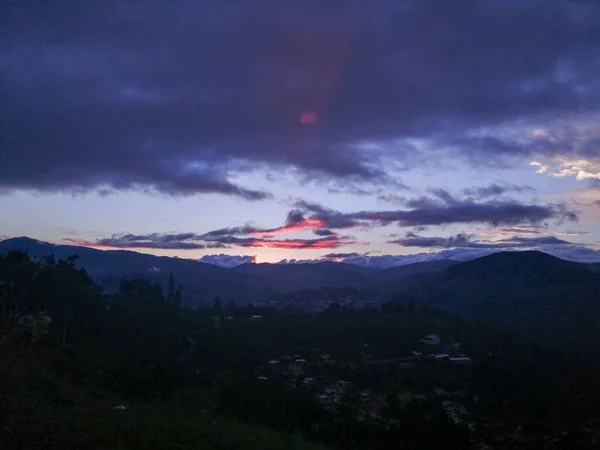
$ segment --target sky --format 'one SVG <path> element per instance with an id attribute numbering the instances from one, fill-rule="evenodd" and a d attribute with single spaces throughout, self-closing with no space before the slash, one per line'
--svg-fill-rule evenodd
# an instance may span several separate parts
<path id="1" fill-rule="evenodd" d="M 0 237 L 28 236 L 49 242 L 106 249 L 126 249 L 230 265 L 239 262 L 292 262 L 316 260 L 383 262 L 410 255 L 471 255 L 510 249 L 536 249 L 574 260 L 600 262 L 600 3 L 593 1 L 467 0 L 250 2 L 146 1 L 105 2 L 5 0 L 0 7 Z"/>

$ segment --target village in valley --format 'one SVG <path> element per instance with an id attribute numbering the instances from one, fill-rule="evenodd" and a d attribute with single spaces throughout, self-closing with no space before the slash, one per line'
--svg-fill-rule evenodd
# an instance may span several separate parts
<path id="1" fill-rule="evenodd" d="M 230 300 L 223 304 L 218 297 L 207 307 L 187 311 L 171 304 L 174 294 L 165 296 L 147 282 L 136 280 L 125 283 L 118 296 L 91 298 L 77 317 L 57 327 L 63 310 L 39 308 L 37 314 L 21 315 L 14 340 L 43 351 L 49 346 L 56 349 L 61 358 L 74 357 L 72 368 L 87 354 L 85 345 L 109 348 L 112 365 L 100 358 L 83 366 L 98 367 L 85 373 L 87 377 L 101 376 L 96 382 L 99 387 L 111 385 L 117 395 L 128 395 L 128 401 L 113 404 L 110 411 L 125 415 L 140 408 L 132 399 L 152 391 L 154 400 L 201 412 L 212 430 L 226 417 L 242 419 L 277 430 L 300 431 L 310 438 L 339 448 L 396 448 L 399 441 L 407 443 L 403 448 L 466 448 L 476 450 L 495 448 L 588 448 L 564 443 L 600 443 L 599 425 L 595 417 L 565 421 L 564 396 L 549 396 L 540 401 L 539 392 L 554 387 L 555 379 L 569 388 L 568 393 L 584 403 L 597 374 L 569 363 L 568 356 L 549 352 L 486 323 L 471 323 L 429 305 L 418 304 L 411 297 L 385 301 L 376 308 L 355 299 L 319 304 L 318 312 L 295 307 L 283 309 L 252 304 L 238 306 Z M 572 367 L 589 377 L 588 385 L 569 384 Z M 80 353 L 73 354 L 75 344 L 80 346 Z M 420 447 L 409 447 L 408 443 L 419 443 Z"/>
<path id="2" fill-rule="evenodd" d="M 540 351 L 485 324 L 472 324 L 452 316 L 436 308 L 416 305 L 410 298 L 403 301 L 385 301 L 376 308 L 356 301 L 323 301 L 311 308 L 296 304 L 285 309 L 263 304 L 236 306 L 215 301 L 211 307 L 197 310 L 200 327 L 189 354 L 196 362 L 199 382 L 213 387 L 217 408 L 240 414 L 260 414 L 264 420 L 277 426 L 288 423 L 287 416 L 304 421 L 309 433 L 326 434 L 335 441 L 341 432 L 348 434 L 347 439 L 387 439 L 396 436 L 427 441 L 430 429 L 437 429 L 436 440 L 452 439 L 482 450 L 490 443 L 509 447 L 518 442 L 526 445 L 542 442 L 556 446 L 567 438 L 562 427 L 547 426 L 541 415 L 513 416 L 512 403 L 537 401 L 522 386 L 522 380 L 533 373 L 526 368 L 539 364 Z M 591 432 L 593 425 L 580 425 L 583 440 L 595 439 Z"/>
<path id="3" fill-rule="evenodd" d="M 444 411 L 452 422 L 460 423 L 468 419 L 467 409 L 460 404 L 449 399 L 456 397 L 464 397 L 464 391 L 452 394 L 443 388 L 439 387 L 422 391 L 400 390 L 395 386 L 389 390 L 376 390 L 364 375 L 370 372 L 379 378 L 383 375 L 391 379 L 398 373 L 411 371 L 415 368 L 423 369 L 435 365 L 441 366 L 454 365 L 470 365 L 472 361 L 470 357 L 460 351 L 460 342 L 454 342 L 444 345 L 437 334 L 428 334 L 415 343 L 415 350 L 409 355 L 390 358 L 380 358 L 370 353 L 368 344 L 364 344 L 358 360 L 350 361 L 338 360 L 317 348 L 291 355 L 283 355 L 270 359 L 257 370 L 257 379 L 266 382 L 280 382 L 291 388 L 304 390 L 314 396 L 318 402 L 335 416 L 343 405 L 350 405 L 357 411 L 359 420 L 391 425 L 397 420 L 386 416 L 386 410 L 390 402 L 390 396 L 395 398 L 399 407 L 413 401 L 422 402 L 432 399 L 438 399 Z"/>

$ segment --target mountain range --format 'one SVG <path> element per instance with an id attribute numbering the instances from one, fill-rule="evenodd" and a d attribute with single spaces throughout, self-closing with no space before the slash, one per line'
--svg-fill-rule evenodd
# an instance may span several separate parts
<path id="1" fill-rule="evenodd" d="M 108 292 L 114 292 L 122 280 L 141 276 L 166 287 L 171 273 L 181 286 L 186 306 L 193 307 L 210 304 L 217 295 L 223 302 L 234 301 L 238 304 L 262 302 L 275 298 L 291 298 L 298 293 L 309 299 L 325 292 L 325 297 L 334 300 L 336 291 L 343 297 L 348 291 L 362 293 L 363 298 L 387 299 L 445 310 L 463 318 L 487 321 L 491 324 L 513 328 L 530 338 L 570 345 L 581 345 L 589 349 L 600 350 L 600 264 L 577 263 L 536 251 L 500 252 L 469 261 L 438 260 L 382 269 L 370 268 L 352 264 L 330 262 L 299 264 L 245 264 L 232 268 L 224 268 L 188 259 L 155 256 L 129 251 L 105 251 L 83 247 L 56 245 L 27 238 L 14 238 L 0 242 L 0 251 L 25 250 L 34 259 L 53 254 L 57 259 L 77 255 L 77 265 L 86 269 L 92 278 Z"/>
<path id="2" fill-rule="evenodd" d="M 189 259 L 163 257 L 122 250 L 100 250 L 84 247 L 52 244 L 28 238 L 23 237 L 8 239 L 0 242 L 0 251 L 23 250 L 35 259 L 53 254 L 58 260 L 73 255 L 78 255 L 77 265 L 86 269 L 90 276 L 108 292 L 114 292 L 123 279 L 143 277 L 166 287 L 171 273 L 182 286 L 183 297 L 191 307 L 209 303 L 218 295 L 222 301 L 233 301 L 244 304 L 264 301 L 276 295 L 326 288 L 352 288 L 360 290 L 374 289 L 389 292 L 402 286 L 402 280 L 415 275 L 437 271 L 458 263 L 451 260 L 429 261 L 382 269 L 366 267 L 353 264 L 328 262 L 297 264 L 245 264 L 232 268 L 225 268 Z"/>

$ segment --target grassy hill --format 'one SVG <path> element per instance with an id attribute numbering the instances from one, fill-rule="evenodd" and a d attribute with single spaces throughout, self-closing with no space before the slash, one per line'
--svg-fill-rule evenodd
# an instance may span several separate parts
<path id="1" fill-rule="evenodd" d="M 600 277 L 587 269 L 584 265 L 559 259 L 544 253 L 533 252 L 508 252 L 498 253 L 450 267 L 446 269 L 411 291 L 408 297 L 424 305 L 435 306 L 467 318 L 485 320 L 500 326 L 507 326 L 548 345 L 555 343 L 575 349 L 597 350 L 600 319 Z"/>
<path id="2" fill-rule="evenodd" d="M 62 367 L 70 359 L 57 353 L 44 355 L 29 351 L 23 351 L 5 339 L 0 346 L 3 360 L 0 370 L 0 448 L 5 449 L 37 450 L 156 449 L 194 449 L 319 450 L 325 447 L 304 440 L 298 435 L 281 433 L 261 426 L 248 424 L 207 412 L 212 407 L 209 393 L 200 391 L 188 393 L 187 398 L 175 397 L 170 402 L 156 402 L 127 400 L 94 384 L 92 379 L 79 376 L 86 370 L 72 367 L 71 374 Z M 124 411 L 113 409 L 119 404 L 127 407 Z M 78 374 L 78 382 L 72 378 Z"/>
<path id="3" fill-rule="evenodd" d="M 341 287 L 364 288 L 372 285 L 372 277 L 381 271 L 348 264 L 325 263 L 319 264 L 247 264 L 231 270 L 192 260 L 179 258 L 161 257 L 131 251 L 113 250 L 106 251 L 76 246 L 55 245 L 27 238 L 14 238 L 0 242 L 0 249 L 26 251 L 32 258 L 39 258 L 53 254 L 58 259 L 63 259 L 73 255 L 78 255 L 77 265 L 86 269 L 92 278 L 109 292 L 114 292 L 121 281 L 131 278 L 144 277 L 166 288 L 170 273 L 181 283 L 185 302 L 191 306 L 210 304 L 217 295 L 224 303 L 231 300 L 243 304 L 266 300 L 274 295 L 324 287 Z"/>
<path id="4" fill-rule="evenodd" d="M 366 288 L 373 284 L 374 278 L 382 271 L 375 269 L 362 267 L 355 265 L 340 263 L 323 262 L 314 264 L 245 264 L 232 269 L 231 272 L 249 275 L 260 278 L 263 283 L 270 287 L 278 294 L 294 292 L 307 289 L 317 289 L 325 287 L 344 288 Z"/>

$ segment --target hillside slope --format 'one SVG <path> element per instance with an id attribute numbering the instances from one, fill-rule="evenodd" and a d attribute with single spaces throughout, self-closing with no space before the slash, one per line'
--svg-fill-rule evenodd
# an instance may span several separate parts
<path id="1" fill-rule="evenodd" d="M 196 304 L 211 302 L 218 295 L 224 300 L 253 301 L 265 293 L 265 287 L 258 285 L 252 277 L 239 273 L 233 273 L 226 269 L 188 259 L 161 257 L 131 251 L 111 250 L 106 251 L 77 246 L 55 245 L 27 238 L 15 238 L 0 242 L 0 247 L 6 250 L 24 250 L 33 258 L 39 258 L 53 254 L 58 260 L 73 255 L 78 255 L 77 265 L 86 269 L 92 278 L 110 292 L 114 292 L 122 280 L 137 277 L 147 278 L 163 286 L 167 285 L 170 273 L 174 275 L 177 282 L 182 284 L 184 298 L 187 303 Z"/>
<path id="2" fill-rule="evenodd" d="M 342 263 L 323 262 L 312 264 L 245 264 L 230 270 L 235 273 L 239 273 L 261 278 L 263 282 L 272 287 L 277 294 L 284 294 L 309 289 L 317 289 L 326 287 L 341 288 L 354 288 L 363 289 L 369 287 L 381 271 L 380 270 Z"/>
<path id="3" fill-rule="evenodd" d="M 332 263 L 283 265 L 279 264 L 246 264 L 233 269 L 228 269 L 188 259 L 155 256 L 132 251 L 116 250 L 100 250 L 77 246 L 55 245 L 27 238 L 14 238 L 0 242 L 0 248 L 6 250 L 24 250 L 33 258 L 39 258 L 53 254 L 57 259 L 66 258 L 72 255 L 78 255 L 77 265 L 86 269 L 92 278 L 110 292 L 114 292 L 122 280 L 137 277 L 147 278 L 166 288 L 170 274 L 173 274 L 177 282 L 182 284 L 183 296 L 187 305 L 195 306 L 210 303 L 218 296 L 224 302 L 232 300 L 240 304 L 262 301 L 275 295 L 310 289 L 317 289 L 327 287 L 348 287 L 362 289 L 372 286 L 372 278 L 379 270 L 344 264 Z"/>
<path id="4" fill-rule="evenodd" d="M 494 254 L 447 268 L 417 288 L 411 290 L 407 297 L 423 305 L 435 306 L 467 318 L 485 320 L 498 325 L 511 327 L 541 341 L 586 346 L 588 350 L 597 347 L 598 330 L 600 325 L 600 277 L 590 271 L 582 264 L 562 260 L 544 253 L 532 252 L 506 252 Z"/>

